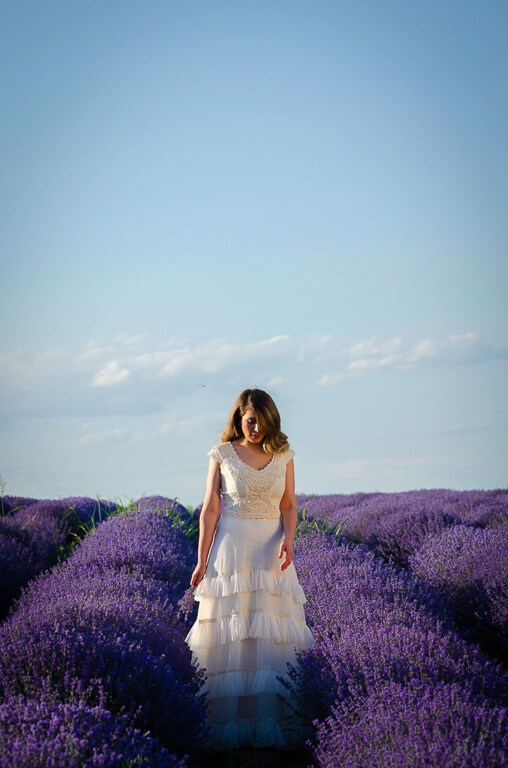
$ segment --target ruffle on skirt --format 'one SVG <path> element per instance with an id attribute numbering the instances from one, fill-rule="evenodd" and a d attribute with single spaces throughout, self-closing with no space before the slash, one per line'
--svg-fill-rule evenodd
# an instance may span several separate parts
<path id="1" fill-rule="evenodd" d="M 259 638 L 270 639 L 277 643 L 291 643 L 303 647 L 314 641 L 314 637 L 304 621 L 300 621 L 290 616 L 278 616 L 261 610 L 220 616 L 214 619 L 197 620 L 185 638 L 191 648 L 208 648 L 219 645 L 248 638 Z"/>
<path id="2" fill-rule="evenodd" d="M 281 571 L 257 568 L 236 570 L 229 574 L 221 574 L 214 576 L 205 575 L 194 591 L 194 600 L 199 601 L 202 596 L 208 596 L 219 597 L 230 596 L 236 593 L 242 593 L 262 590 L 276 596 L 291 595 L 295 602 L 304 605 L 307 601 L 303 589 L 297 580 Z"/>
<path id="3" fill-rule="evenodd" d="M 296 643 L 274 643 L 272 639 L 254 638 L 248 638 L 240 641 L 227 643 L 207 648 L 203 647 L 195 649 L 194 653 L 199 663 L 206 671 L 208 679 L 217 674 L 227 674 L 232 671 L 254 671 L 262 669 L 277 669 L 282 674 L 287 673 L 287 663 L 297 666 L 297 654 L 298 648 Z"/>
<path id="4" fill-rule="evenodd" d="M 288 664 L 296 664 L 296 652 L 312 646 L 316 641 L 305 621 L 304 606 L 306 597 L 297 579 L 274 569 L 252 567 L 226 574 L 205 575 L 193 595 L 199 603 L 198 617 L 185 638 L 199 666 L 205 669 L 205 681 L 202 689 L 209 692 L 209 724 L 212 735 L 209 747 L 219 749 L 234 748 L 245 745 L 294 749 L 304 746 L 299 721 L 292 709 L 289 691 L 277 677 L 286 678 Z"/>

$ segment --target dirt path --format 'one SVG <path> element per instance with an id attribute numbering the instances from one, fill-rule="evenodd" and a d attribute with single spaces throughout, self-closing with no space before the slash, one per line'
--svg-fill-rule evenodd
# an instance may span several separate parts
<path id="1" fill-rule="evenodd" d="M 189 762 L 189 768 L 307 768 L 311 761 L 311 754 L 307 751 L 289 751 L 269 749 L 258 749 L 240 748 L 222 752 L 212 751 L 204 755 L 195 762 Z"/>

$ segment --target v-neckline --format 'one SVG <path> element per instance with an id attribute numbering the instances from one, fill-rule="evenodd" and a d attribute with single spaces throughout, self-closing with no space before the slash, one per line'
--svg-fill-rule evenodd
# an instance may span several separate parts
<path id="1" fill-rule="evenodd" d="M 249 468 L 254 471 L 260 472 L 266 469 L 273 462 L 274 454 L 268 463 L 264 467 L 258 468 L 253 467 L 242 459 L 237 452 L 232 442 L 233 441 L 229 441 L 231 448 L 238 459 L 242 463 Z"/>

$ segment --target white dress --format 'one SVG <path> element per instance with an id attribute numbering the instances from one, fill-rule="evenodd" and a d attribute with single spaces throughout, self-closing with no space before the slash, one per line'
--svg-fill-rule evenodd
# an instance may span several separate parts
<path id="1" fill-rule="evenodd" d="M 220 463 L 223 510 L 218 520 L 208 558 L 206 573 L 194 591 L 194 599 L 199 602 L 197 618 L 185 639 L 191 650 L 193 659 L 205 670 L 206 678 L 202 690 L 209 693 L 208 723 L 212 732 L 210 748 L 224 749 L 248 746 L 294 749 L 303 746 L 301 724 L 288 704 L 290 693 L 277 679 L 277 675 L 287 675 L 287 662 L 297 665 L 295 651 L 313 646 L 316 640 L 306 623 L 303 605 L 307 601 L 292 561 L 284 571 L 279 570 L 286 556 L 278 557 L 284 533 L 279 505 L 285 489 L 286 464 L 295 453 L 292 449 L 274 455 L 262 469 L 256 469 L 241 460 L 231 442 L 215 444 L 208 454 Z"/>

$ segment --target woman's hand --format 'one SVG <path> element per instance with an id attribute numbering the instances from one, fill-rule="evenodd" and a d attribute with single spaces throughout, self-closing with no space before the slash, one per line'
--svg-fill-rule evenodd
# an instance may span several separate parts
<path id="1" fill-rule="evenodd" d="M 206 564 L 202 564 L 198 562 L 198 563 L 192 574 L 190 584 L 192 586 L 197 587 L 202 579 L 206 571 Z"/>
<path id="2" fill-rule="evenodd" d="M 292 543 L 288 542 L 285 540 L 281 543 L 279 555 L 280 559 L 285 551 L 286 555 L 284 562 L 281 565 L 281 571 L 288 567 L 292 560 L 293 556 L 293 547 Z"/>

